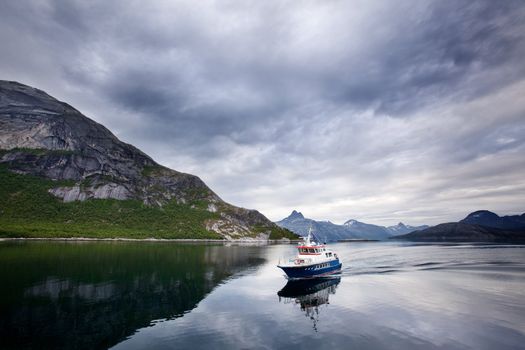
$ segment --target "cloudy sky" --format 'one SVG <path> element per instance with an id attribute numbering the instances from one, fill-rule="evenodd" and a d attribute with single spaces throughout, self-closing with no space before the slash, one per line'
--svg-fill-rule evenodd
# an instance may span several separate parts
<path id="1" fill-rule="evenodd" d="M 0 79 L 14 80 L 43 89 L 111 129 L 120 138 L 139 147 L 163 165 L 199 176 L 225 200 L 239 206 L 258 209 L 274 221 L 286 217 L 293 208 L 301 211 L 308 217 L 341 223 L 350 218 L 378 224 L 392 224 L 402 221 L 413 224 L 432 224 L 456 220 L 477 209 L 490 209 L 502 215 L 525 212 L 525 4 L 522 0 L 480 1 L 441 0 L 431 1 L 271 1 L 66 1 L 4 1 L 0 3 Z"/>

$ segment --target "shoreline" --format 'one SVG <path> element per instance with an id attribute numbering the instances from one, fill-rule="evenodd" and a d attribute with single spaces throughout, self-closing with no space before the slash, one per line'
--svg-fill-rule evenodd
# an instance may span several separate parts
<path id="1" fill-rule="evenodd" d="M 207 243 L 255 243 L 259 244 L 266 243 L 282 243 L 289 244 L 299 242 L 299 240 L 280 239 L 276 240 L 240 239 L 236 240 L 216 239 L 175 239 L 153 238 L 103 238 L 81 237 L 47 237 L 49 238 L 41 237 L 0 237 L 0 242 L 7 241 L 69 241 L 73 242 L 75 241 L 84 242 L 97 241 L 120 242 L 163 242 L 168 243 L 172 242 L 189 243 L 200 243 L 198 242 Z"/>
<path id="2" fill-rule="evenodd" d="M 339 243 L 357 242 L 378 242 L 382 240 L 376 239 L 341 239 L 336 241 Z"/>

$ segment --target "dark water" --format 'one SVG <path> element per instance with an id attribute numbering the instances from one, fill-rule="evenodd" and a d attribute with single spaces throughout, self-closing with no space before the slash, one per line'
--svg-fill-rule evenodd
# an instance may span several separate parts
<path id="1" fill-rule="evenodd" d="M 291 348 L 370 349 L 525 349 L 525 246 L 487 245 L 416 245 L 400 243 L 341 243 L 333 246 L 343 261 L 343 273 L 330 279 L 288 283 L 275 265 L 279 258 L 295 252 L 292 245 L 251 246 L 157 243 L 121 243 L 1 242 L 0 250 L 0 348 L 137 349 L 233 349 L 248 348 L 287 349 Z"/>

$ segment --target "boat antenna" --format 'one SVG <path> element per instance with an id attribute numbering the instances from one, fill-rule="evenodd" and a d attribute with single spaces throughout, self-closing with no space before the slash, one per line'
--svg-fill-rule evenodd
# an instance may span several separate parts
<path id="1" fill-rule="evenodd" d="M 321 244 L 321 242 L 319 238 L 319 237 L 316 236 L 315 233 L 312 232 L 312 236 L 317 244 Z"/>
<path id="2" fill-rule="evenodd" d="M 309 232 L 308 230 L 308 235 L 307 239 L 308 243 L 310 243 L 312 238 L 314 239 L 317 244 L 320 244 L 321 242 L 319 238 L 313 232 L 312 228 L 312 224 L 310 222 Z"/>

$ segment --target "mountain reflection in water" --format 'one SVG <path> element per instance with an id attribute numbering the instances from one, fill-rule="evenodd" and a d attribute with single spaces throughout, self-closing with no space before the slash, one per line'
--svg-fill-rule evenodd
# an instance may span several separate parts
<path id="1" fill-rule="evenodd" d="M 176 318 L 190 311 L 216 286 L 232 275 L 263 263 L 264 259 L 253 255 L 250 247 L 154 243 L 106 243 L 25 242 L 21 243 L 1 243 L 0 248 L 0 337 L 3 347 L 12 348 L 33 347 L 56 348 L 108 348 L 134 333 L 137 329 L 151 325 L 153 320 Z"/>
<path id="2" fill-rule="evenodd" d="M 289 280 L 285 286 L 277 293 L 279 297 L 279 301 L 288 304 L 290 303 L 299 304 L 302 312 L 313 321 L 313 328 L 317 333 L 317 325 L 319 321 L 320 306 L 329 304 L 329 297 L 331 294 L 335 294 L 337 286 L 341 281 L 341 277 L 330 277 L 326 278 L 307 279 L 293 280 Z"/>

